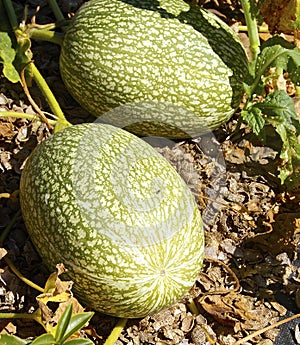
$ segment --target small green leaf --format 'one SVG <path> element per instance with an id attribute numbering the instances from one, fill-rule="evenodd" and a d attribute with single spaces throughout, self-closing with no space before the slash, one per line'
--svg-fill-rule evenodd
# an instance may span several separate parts
<path id="1" fill-rule="evenodd" d="M 248 83 L 243 83 L 244 90 L 248 99 L 250 99 L 252 95 L 252 91 L 251 86 L 252 81 Z"/>
<path id="2" fill-rule="evenodd" d="M 78 339 L 73 339 L 63 343 L 65 344 L 63 345 L 92 345 L 94 344 L 93 341 L 92 341 L 88 339 L 80 338 L 76 338 Z"/>
<path id="3" fill-rule="evenodd" d="M 24 340 L 12 335 L 2 334 L 0 334 L 0 344 L 3 345 L 23 345 L 28 344 L 28 341 Z"/>
<path id="4" fill-rule="evenodd" d="M 85 312 L 83 313 L 79 313 L 72 316 L 64 335 L 65 336 L 61 339 L 61 343 L 63 343 L 65 341 L 72 335 L 76 332 L 80 330 L 92 317 L 94 314 L 94 312 Z"/>
<path id="5" fill-rule="evenodd" d="M 299 67 L 300 63 L 300 53 L 297 47 L 296 47 L 281 37 L 279 36 L 274 36 L 265 42 L 261 47 L 261 51 L 256 61 L 255 67 L 254 78 L 253 82 L 251 86 L 251 93 L 261 94 L 263 83 L 262 77 L 266 75 L 272 67 L 276 67 L 286 71 L 292 75 L 292 80 L 295 84 L 300 83 L 296 79 L 300 72 L 296 73 L 296 72 Z"/>
<path id="6" fill-rule="evenodd" d="M 268 123 L 272 124 L 282 141 L 282 146 L 280 156 L 282 163 L 279 169 L 279 178 L 283 184 L 287 178 L 295 173 L 300 159 L 300 146 L 298 142 L 298 136 L 300 133 L 300 124 L 298 116 L 296 112 L 293 100 L 288 95 L 286 92 L 277 90 L 273 93 L 268 95 L 264 101 L 255 105 L 262 111 L 263 114 L 267 115 L 266 120 Z"/>
<path id="7" fill-rule="evenodd" d="M 15 68 L 13 64 L 9 63 L 5 63 L 7 64 L 4 64 L 3 71 L 4 76 L 10 81 L 14 83 L 18 82 L 20 81 L 20 77 L 19 74 Z"/>
<path id="8" fill-rule="evenodd" d="M 279 168 L 280 172 L 279 173 L 279 177 L 281 181 L 281 183 L 285 183 L 284 182 L 288 176 L 290 176 L 293 172 L 293 167 L 291 153 L 291 146 L 289 141 L 288 132 L 284 124 L 278 124 L 275 129 L 280 136 L 283 143 L 282 148 L 280 153 L 280 157 L 282 161 L 282 165 Z"/>
<path id="9" fill-rule="evenodd" d="M 12 47 L 12 44 L 11 39 L 8 33 L 6 32 L 0 32 L 0 54 L 1 60 L 4 62 L 8 62 L 12 63 L 15 57 L 15 51 Z"/>
<path id="10" fill-rule="evenodd" d="M 247 122 L 247 123 L 252 129 L 255 134 L 259 136 L 263 139 L 263 135 L 262 131 L 264 127 L 265 123 L 265 121 L 263 117 L 262 116 L 262 111 L 254 106 L 251 107 L 251 108 L 247 110 L 243 110 L 241 113 L 243 120 Z"/>
<path id="11" fill-rule="evenodd" d="M 68 305 L 61 316 L 58 322 L 56 329 L 55 338 L 56 342 L 60 343 L 64 337 L 66 331 L 70 322 L 72 313 L 73 307 L 72 303 Z"/>
<path id="12" fill-rule="evenodd" d="M 46 333 L 47 334 L 43 334 L 35 339 L 30 345 L 53 345 L 55 344 L 55 340 L 52 334 Z"/>
<path id="13" fill-rule="evenodd" d="M 288 177 L 291 177 L 290 181 L 295 181 L 289 184 L 291 188 L 299 186 L 299 181 L 296 181 L 295 176 L 299 176 L 300 149 L 300 145 L 298 142 L 298 138 L 296 137 L 294 132 L 292 132 L 282 124 L 276 126 L 276 131 L 280 136 L 283 142 L 282 149 L 280 155 L 283 164 L 279 168 L 280 172 L 279 173 L 279 177 L 282 183 L 284 183 Z"/>
<path id="14" fill-rule="evenodd" d="M 299 87 L 300 85 L 300 65 L 295 62 L 295 61 L 291 59 L 289 62 L 288 66 L 288 70 L 289 76 L 291 80 L 295 85 Z"/>
<path id="15" fill-rule="evenodd" d="M 13 64 L 16 54 L 15 50 L 12 48 L 12 44 L 11 39 L 8 33 L 6 32 L 0 32 L 0 61 L 3 65 L 3 73 L 6 78 L 12 82 L 16 82 L 20 81 L 20 77 L 19 74 L 15 68 Z"/>
<path id="16" fill-rule="evenodd" d="M 290 127 L 296 131 L 300 130 L 300 125 L 297 112 L 296 112 L 293 100 L 285 91 L 276 90 L 267 96 L 264 101 L 256 104 L 255 106 L 261 110 L 261 112 L 268 116 L 266 120 L 275 126 L 277 125 L 275 124 L 284 123 L 286 127 Z"/>

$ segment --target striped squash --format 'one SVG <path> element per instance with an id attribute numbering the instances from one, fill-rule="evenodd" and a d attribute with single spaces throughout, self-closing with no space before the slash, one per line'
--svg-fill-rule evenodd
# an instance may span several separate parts
<path id="1" fill-rule="evenodd" d="M 20 189 L 20 198 L 23 217 L 32 241 L 43 260 L 50 270 L 55 270 L 56 264 L 63 263 L 68 270 L 68 277 L 74 281 L 74 292 L 85 304 L 100 312 L 120 317 L 136 318 L 151 314 L 169 306 L 184 295 L 192 286 L 201 268 L 203 258 L 204 242 L 201 215 L 191 192 L 172 166 L 151 146 L 139 138 L 128 132 L 110 125 L 96 123 L 75 125 L 56 133 L 39 145 L 30 156 L 22 173 Z"/>
<path id="2" fill-rule="evenodd" d="M 139 135 L 160 135 L 172 138 L 183 138 L 197 135 L 216 128 L 229 119 L 239 105 L 243 94 L 243 82 L 248 72 L 248 61 L 243 47 L 236 35 L 226 24 L 213 14 L 197 6 L 191 5 L 182 0 L 90 0 L 79 9 L 66 32 L 60 56 L 60 69 L 62 78 L 71 95 L 85 108 L 98 117 L 122 104 L 133 105 L 135 112 L 131 109 L 127 112 L 111 112 L 103 117 L 103 121 L 131 131 Z"/>

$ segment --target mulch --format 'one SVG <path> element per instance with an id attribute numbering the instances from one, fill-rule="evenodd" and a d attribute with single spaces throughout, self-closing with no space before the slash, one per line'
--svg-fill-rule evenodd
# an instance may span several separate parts
<path id="1" fill-rule="evenodd" d="M 167 146 L 159 145 L 156 149 L 168 159 L 192 190 L 203 214 L 206 241 L 205 258 L 201 272 L 189 294 L 168 309 L 144 318 L 129 320 L 116 344 L 196 345 L 215 344 L 231 345 L 248 334 L 262 329 L 298 312 L 300 307 L 300 259 L 299 255 L 300 223 L 300 190 L 287 191 L 280 183 L 278 176 L 279 160 L 277 150 L 280 143 L 276 134 L 270 131 L 268 146 L 259 141 L 245 124 L 238 128 L 238 110 L 233 118 L 210 136 L 177 142 Z M 49 274 L 31 243 L 19 211 L 18 191 L 20 178 L 26 159 L 37 145 L 50 134 L 42 122 L 9 118 L 0 120 L 0 230 L 4 231 L 17 213 L 16 219 L 4 244 L 10 258 L 22 274 L 40 286 L 44 286 Z M 36 63 L 57 98 L 69 120 L 73 123 L 95 120 L 71 98 L 60 79 L 58 65 L 59 49 L 51 44 L 34 42 L 32 47 Z M 32 313 L 37 307 L 36 297 L 40 294 L 18 279 L 3 259 L 0 263 L 0 312 L 23 312 Z M 298 321 L 294 320 L 283 327 L 270 329 L 249 340 L 244 344 L 273 345 L 300 344 Z M 33 110 L 20 86 L 10 83 L 0 76 L 0 110 L 9 110 L 33 114 Z M 43 332 L 42 327 L 30 320 L 11 320 L 1 319 L 0 324 L 0 333 L 14 334 L 22 338 L 33 338 Z M 116 318 L 97 313 L 83 333 L 97 344 L 103 344 L 116 322 Z M 206 7 L 210 5 L 224 16 L 235 6 L 234 2 L 212 2 L 205 2 Z M 48 107 L 37 87 L 33 85 L 30 92 L 42 109 L 47 111 Z M 51 10 L 46 6 L 41 9 L 39 16 L 45 22 L 52 21 Z M 194 314 L 189 303 L 192 297 L 200 313 Z M 29 1 L 29 15 L 40 1 Z M 73 6 L 79 5 L 80 1 L 73 1 Z M 15 1 L 22 8 L 22 1 Z"/>

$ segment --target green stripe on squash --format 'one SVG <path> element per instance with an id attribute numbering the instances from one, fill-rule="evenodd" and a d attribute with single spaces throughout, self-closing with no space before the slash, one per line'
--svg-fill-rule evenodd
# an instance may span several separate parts
<path id="1" fill-rule="evenodd" d="M 68 270 L 68 275 L 74 282 L 74 293 L 87 305 L 101 312 L 120 317 L 141 317 L 158 311 L 169 306 L 184 295 L 192 286 L 201 268 L 204 249 L 204 239 L 201 216 L 193 195 L 172 166 L 155 150 L 148 144 L 132 134 L 116 127 L 100 124 L 82 124 L 67 128 L 53 135 L 38 146 L 30 156 L 22 173 L 20 189 L 20 198 L 23 217 L 32 241 L 43 260 L 50 270 L 54 270 L 56 265 L 62 262 Z"/>
<path id="2" fill-rule="evenodd" d="M 139 123 L 131 126 L 130 116 L 122 118 L 122 112 L 105 117 L 105 121 L 121 127 L 125 127 L 130 123 L 129 129 L 139 135 L 161 135 L 176 138 L 187 137 L 190 132 L 198 134 L 208 129 L 215 129 L 230 118 L 239 105 L 243 94 L 243 82 L 248 72 L 248 61 L 243 47 L 237 36 L 226 24 L 213 14 L 181 0 L 152 1 L 140 0 L 90 0 L 78 10 L 67 31 L 63 44 L 60 59 L 60 70 L 64 82 L 73 97 L 85 108 L 95 115 L 100 116 L 119 105 L 144 101 L 155 103 L 157 108 L 162 104 L 161 112 L 141 111 L 134 121 Z M 168 111 L 165 105 L 174 105 L 189 112 L 193 115 L 187 116 L 176 109 Z M 167 125 L 157 127 L 156 123 L 166 123 Z"/>

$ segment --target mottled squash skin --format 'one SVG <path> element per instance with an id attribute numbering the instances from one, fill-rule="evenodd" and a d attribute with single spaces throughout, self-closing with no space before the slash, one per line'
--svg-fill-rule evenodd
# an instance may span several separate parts
<path id="1" fill-rule="evenodd" d="M 236 35 L 228 26 L 214 15 L 196 6 L 191 6 L 181 0 L 172 1 L 122 0 L 91 0 L 80 8 L 73 19 L 66 33 L 62 47 L 60 59 L 60 69 L 63 80 L 71 94 L 80 104 L 98 118 L 108 111 L 122 104 L 139 103 L 143 101 L 152 102 L 153 109 L 146 107 L 135 114 L 113 113 L 104 115 L 104 120 L 116 126 L 127 128 L 134 133 L 140 135 L 159 135 L 171 138 L 182 138 L 200 134 L 218 127 L 229 119 L 240 104 L 243 93 L 243 83 L 248 72 L 248 60 L 243 47 Z"/>
<path id="2" fill-rule="evenodd" d="M 74 281 L 74 292 L 86 305 L 101 312 L 120 317 L 136 318 L 151 314 L 169 306 L 184 295 L 192 286 L 201 268 L 204 249 L 204 239 L 201 216 L 193 195 L 172 166 L 151 146 L 137 137 L 121 129 L 108 125 L 94 123 L 73 126 L 56 133 L 39 145 L 30 156 L 22 173 L 20 189 L 20 198 L 23 217 L 32 241 L 41 257 L 50 270 L 55 270 L 56 264 L 63 263 L 68 270 L 68 277 Z"/>

